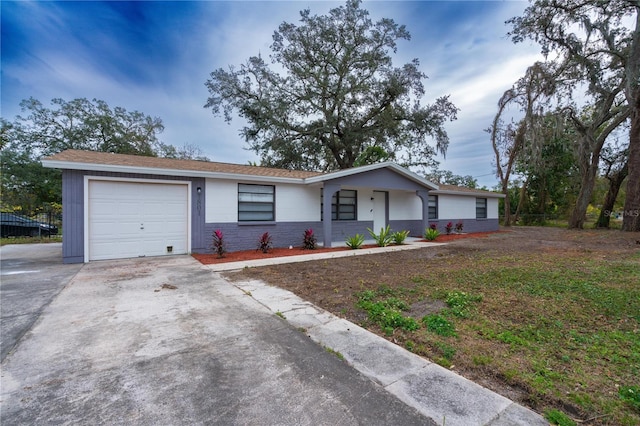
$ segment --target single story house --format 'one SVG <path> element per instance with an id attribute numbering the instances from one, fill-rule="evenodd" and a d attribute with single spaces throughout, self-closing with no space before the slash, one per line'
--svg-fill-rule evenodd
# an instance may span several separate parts
<path id="1" fill-rule="evenodd" d="M 214 162 L 170 159 L 87 151 L 68 150 L 41 160 L 44 167 L 62 169 L 63 219 L 63 262 L 78 263 L 96 260 L 207 252 L 212 252 L 212 232 L 222 229 L 229 251 L 254 249 L 263 232 L 270 232 L 275 247 L 301 246 L 305 229 L 312 228 L 318 239 L 326 247 L 344 243 L 345 239 L 358 233 L 368 236 L 367 228 L 378 230 L 388 225 L 395 231 L 409 230 L 412 236 L 422 236 L 426 227 L 435 224 L 442 233 L 447 222 L 463 221 L 465 233 L 498 230 L 498 201 L 503 195 L 491 192 L 433 183 L 394 163 L 387 162 L 327 173 L 289 170 Z"/>

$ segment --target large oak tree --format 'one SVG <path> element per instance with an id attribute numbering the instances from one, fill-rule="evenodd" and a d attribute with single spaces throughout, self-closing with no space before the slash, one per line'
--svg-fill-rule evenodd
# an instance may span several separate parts
<path id="1" fill-rule="evenodd" d="M 396 52 L 398 40 L 410 40 L 410 35 L 405 26 L 396 24 L 392 19 L 383 19 L 373 23 L 367 10 L 361 9 L 359 0 L 349 0 L 344 6 L 333 9 L 326 15 L 312 15 L 309 9 L 302 11 L 299 25 L 285 22 L 274 32 L 271 59 L 273 68 L 260 56 L 252 57 L 243 65 L 213 71 L 206 83 L 210 96 L 206 105 L 216 115 L 222 114 L 228 122 L 235 112 L 247 122 L 240 132 L 250 148 L 260 155 L 262 164 L 295 169 L 335 170 L 349 168 L 361 163 L 367 152 L 385 152 L 404 165 L 428 165 L 436 152 L 445 153 L 449 142 L 444 123 L 456 118 L 457 109 L 446 96 L 438 98 L 433 104 L 423 105 L 425 73 L 421 73 L 418 58 L 397 68 L 393 66 L 391 54 Z"/>
<path id="2" fill-rule="evenodd" d="M 594 169 L 598 166 L 603 128 L 610 131 L 611 126 L 624 122 L 624 115 L 629 114 L 631 123 L 629 135 L 629 175 L 624 211 L 623 231 L 640 231 L 640 0 L 536 0 L 525 10 L 524 14 L 509 21 L 513 26 L 512 37 L 517 42 L 529 38 L 541 44 L 543 53 L 557 55 L 566 63 L 572 65 L 573 76 L 581 75 L 581 81 L 587 88 L 586 94 L 592 97 L 593 116 L 589 123 L 584 123 L 574 112 L 570 116 L 574 120 L 577 130 L 583 130 L 585 145 L 592 152 L 581 159 L 584 164 L 583 179 L 590 187 L 583 185 L 579 196 L 577 208 L 571 218 L 571 225 L 581 227 L 582 209 L 588 203 L 595 178 Z M 618 93 L 623 94 L 629 111 L 624 111 L 617 98 Z M 576 78 L 575 88 L 580 83 Z"/>

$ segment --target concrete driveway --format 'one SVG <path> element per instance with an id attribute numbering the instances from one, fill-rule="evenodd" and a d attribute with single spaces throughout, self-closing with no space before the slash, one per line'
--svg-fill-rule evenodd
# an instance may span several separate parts
<path id="1" fill-rule="evenodd" d="M 254 299 L 205 268 L 189 256 L 97 262 L 84 265 L 50 303 L 45 303 L 42 314 L 2 362 L 0 421 L 1 425 L 46 424 L 129 424 L 144 425 L 213 424 L 272 425 L 435 424 L 311 340 L 303 333 L 279 318 Z M 14 274 L 28 280 L 28 275 Z"/>
<path id="2" fill-rule="evenodd" d="M 34 324 L 44 309 L 80 269 L 82 264 L 66 265 L 62 264 L 62 243 L 52 243 L 50 244 L 35 244 L 7 245 L 0 247 L 0 361 L 4 359 L 20 339 Z"/>

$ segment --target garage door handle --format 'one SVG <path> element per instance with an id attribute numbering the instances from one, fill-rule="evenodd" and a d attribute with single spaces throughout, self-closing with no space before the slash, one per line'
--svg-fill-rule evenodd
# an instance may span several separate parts
<path id="1" fill-rule="evenodd" d="M 141 230 L 145 229 L 144 228 L 144 224 L 141 224 L 140 227 Z"/>

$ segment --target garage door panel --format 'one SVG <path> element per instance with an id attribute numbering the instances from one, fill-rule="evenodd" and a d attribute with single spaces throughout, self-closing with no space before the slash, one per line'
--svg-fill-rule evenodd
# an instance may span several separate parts
<path id="1" fill-rule="evenodd" d="M 94 260 L 187 253 L 188 219 L 188 186 L 184 184 L 161 184 L 89 180 L 89 259 Z M 172 246 L 172 251 L 168 253 L 167 246 Z"/>

